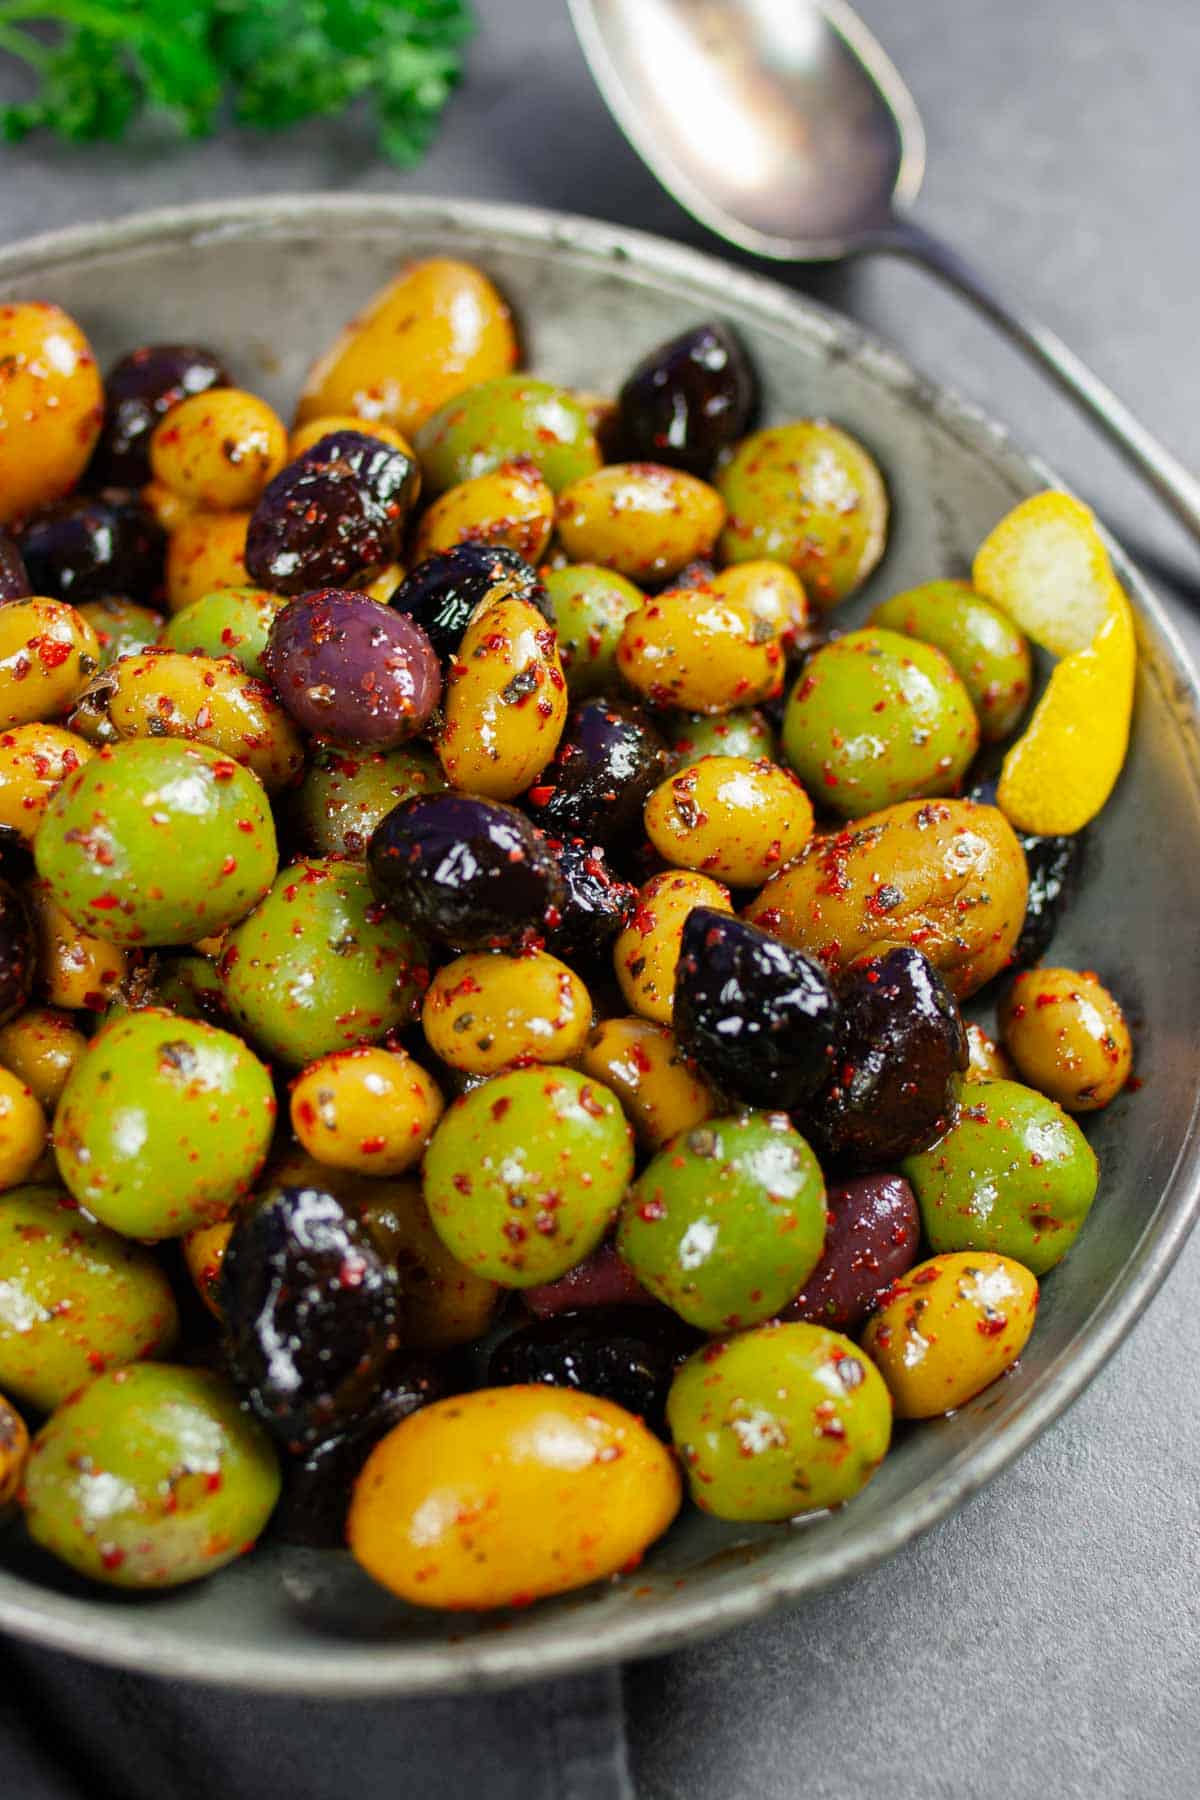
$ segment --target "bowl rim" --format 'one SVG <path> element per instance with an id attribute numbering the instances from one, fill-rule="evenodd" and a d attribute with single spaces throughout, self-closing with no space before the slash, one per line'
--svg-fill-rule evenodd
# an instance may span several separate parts
<path id="1" fill-rule="evenodd" d="M 179 1625 L 156 1629 L 151 1614 L 139 1608 L 101 1616 L 93 1601 L 53 1593 L 0 1569 L 0 1631 L 108 1665 L 206 1684 L 335 1699 L 443 1693 L 556 1677 L 628 1658 L 658 1654 L 750 1621 L 850 1576 L 866 1573 L 963 1503 L 1021 1454 L 1086 1388 L 1139 1318 L 1177 1258 L 1200 1211 L 1200 1098 L 1196 1099 L 1171 1175 L 1144 1223 L 1137 1247 L 1111 1286 L 1098 1314 L 1083 1324 L 1030 1391 L 1021 1409 L 920 1484 L 866 1538 L 811 1543 L 791 1567 L 769 1569 L 714 1599 L 706 1590 L 679 1592 L 643 1614 L 633 1610 L 597 1633 L 585 1613 L 564 1621 L 557 1637 L 524 1643 L 500 1633 L 422 1645 L 370 1646 L 344 1658 L 333 1643 L 276 1651 L 226 1649 L 217 1667 L 210 1645 L 182 1642 Z M 892 346 L 854 321 L 773 279 L 657 235 L 548 208 L 421 195 L 300 194 L 202 202 L 145 211 L 35 236 L 0 249 L 0 281 L 45 274 L 78 259 L 221 237 L 378 225 L 462 237 L 504 237 L 520 246 L 579 253 L 586 259 L 632 266 L 658 281 L 679 280 L 707 287 L 779 328 L 816 338 L 935 419 L 964 445 L 1020 483 L 1066 484 L 981 407 L 920 373 Z M 1145 665 L 1173 719 L 1194 786 L 1200 793 L 1200 674 L 1162 603 L 1118 544 L 1104 533 L 1118 573 L 1154 632 L 1155 654 Z"/>

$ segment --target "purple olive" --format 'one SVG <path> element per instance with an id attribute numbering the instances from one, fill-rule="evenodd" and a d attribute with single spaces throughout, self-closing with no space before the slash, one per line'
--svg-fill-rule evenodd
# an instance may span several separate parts
<path id="1" fill-rule="evenodd" d="M 407 452 L 367 434 L 347 429 L 329 433 L 287 466 L 267 485 L 251 517 L 246 540 L 245 566 L 250 580 L 271 591 L 291 595 L 370 579 L 399 557 L 408 512 L 417 495 L 418 477 L 416 462 Z"/>
<path id="2" fill-rule="evenodd" d="M 503 588 L 506 595 L 530 601 L 552 624 L 554 620 L 547 594 L 534 569 L 515 551 L 507 547 L 466 542 L 431 557 L 414 567 L 390 599 L 394 610 L 411 615 L 423 626 L 443 664 L 456 653 L 471 616 L 495 588 Z"/>
<path id="3" fill-rule="evenodd" d="M 34 592 L 77 604 L 119 594 L 139 604 L 151 598 L 162 584 L 166 539 L 163 530 L 145 505 L 136 496 L 112 491 L 96 497 L 76 496 L 46 507 L 31 517 L 21 534 L 20 549 Z"/>
<path id="4" fill-rule="evenodd" d="M 617 430 L 622 458 L 671 465 L 703 477 L 710 472 L 720 452 L 746 434 L 756 406 L 757 390 L 754 372 L 741 347 L 727 327 L 715 322 L 701 325 L 654 349 L 636 366 L 619 391 Z"/>
<path id="5" fill-rule="evenodd" d="M 33 590 L 20 552 L 15 542 L 4 530 L 0 528 L 0 602 L 24 598 L 32 594 Z"/>
<path id="6" fill-rule="evenodd" d="M 634 704 L 597 697 L 582 701 L 570 709 L 554 758 L 524 798 L 538 826 L 562 841 L 577 837 L 628 853 L 644 837 L 642 818 L 645 801 L 669 770 L 670 758 L 666 743 L 654 725 Z"/>
<path id="7" fill-rule="evenodd" d="M 621 1258 L 613 1242 L 607 1240 L 574 1268 L 556 1280 L 523 1290 L 521 1297 L 527 1307 L 540 1319 L 586 1309 L 622 1307 L 636 1305 L 663 1310 L 661 1303 L 644 1288 Z"/>
<path id="8" fill-rule="evenodd" d="M 880 1293 L 911 1267 L 917 1258 L 921 1220 L 909 1182 L 894 1174 L 877 1174 L 846 1181 L 827 1190 L 827 1234 L 821 1258 L 800 1293 L 779 1315 L 786 1320 L 804 1320 L 844 1332 L 853 1330 L 872 1309 Z"/>
<path id="9" fill-rule="evenodd" d="M 395 613 L 365 594 L 326 588 L 291 600 L 273 619 L 262 661 L 287 711 L 303 730 L 341 743 L 386 748 L 400 743 L 422 731 L 441 697 L 441 671 L 427 636 L 409 616 Z"/>
<path id="10" fill-rule="evenodd" d="M 637 905 L 637 887 L 617 877 L 608 864 L 603 848 L 578 837 L 563 843 L 549 840 L 556 852 L 565 887 L 565 899 L 547 933 L 546 948 L 568 963 L 602 957 L 615 937 L 627 924 Z"/>
<path id="11" fill-rule="evenodd" d="M 184 399 L 216 387 L 231 386 L 231 378 L 213 352 L 202 346 L 168 344 L 138 347 L 113 366 L 105 382 L 105 417 L 87 477 L 89 486 L 139 488 L 150 480 L 149 443 L 154 430 L 167 411 Z"/>

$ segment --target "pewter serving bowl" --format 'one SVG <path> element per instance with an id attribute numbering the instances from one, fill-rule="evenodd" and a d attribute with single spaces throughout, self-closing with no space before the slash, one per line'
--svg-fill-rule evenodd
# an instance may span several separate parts
<path id="1" fill-rule="evenodd" d="M 1054 947 L 1055 960 L 1105 971 L 1138 1024 L 1137 1069 L 1145 1084 L 1088 1124 L 1104 1170 L 1094 1213 L 1067 1261 L 1044 1282 L 1038 1328 L 1018 1369 L 952 1417 L 905 1431 L 870 1486 L 843 1510 L 784 1527 L 728 1528 L 688 1510 L 635 1575 L 510 1616 L 440 1616 L 407 1607 L 376 1588 L 345 1554 L 264 1548 L 209 1581 L 165 1595 L 130 1597 L 83 1586 L 29 1548 L 17 1527 L 0 1537 L 0 1628 L 65 1650 L 163 1675 L 323 1696 L 447 1691 L 550 1675 L 670 1647 L 733 1625 L 870 1567 L 952 1510 L 1021 1452 L 1081 1391 L 1136 1320 L 1176 1257 L 1200 1202 L 1192 1034 L 1200 1009 L 1200 959 L 1188 870 L 1200 866 L 1200 772 L 1197 676 L 1159 603 L 1119 552 L 1116 567 L 1139 610 L 1142 656 L 1133 750 L 1116 795 L 1095 832 L 1086 884 Z M 895 503 L 888 553 L 866 592 L 844 611 L 854 621 L 877 599 L 932 577 L 965 573 L 978 542 L 1012 503 L 1054 479 L 994 422 L 914 373 L 901 358 L 854 326 L 777 285 L 663 240 L 537 210 L 414 199 L 313 198 L 198 206 L 50 236 L 0 252 L 0 298 L 52 298 L 80 318 L 103 362 L 144 340 L 208 341 L 286 414 L 311 357 L 405 257 L 442 251 L 479 262 L 514 304 L 530 368 L 589 390 L 611 391 L 637 354 L 689 324 L 716 313 L 742 333 L 761 374 L 768 420 L 825 413 L 862 437 L 881 461 Z"/>

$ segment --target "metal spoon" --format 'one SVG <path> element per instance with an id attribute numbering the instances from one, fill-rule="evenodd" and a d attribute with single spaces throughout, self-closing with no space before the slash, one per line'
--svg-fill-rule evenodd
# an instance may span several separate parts
<path id="1" fill-rule="evenodd" d="M 844 0 L 567 0 L 585 56 L 615 119 L 657 178 L 688 211 L 723 238 L 765 257 L 800 262 L 831 261 L 872 251 L 890 251 L 918 262 L 970 300 L 1045 367 L 1200 540 L 1200 482 L 1148 431 L 1125 405 L 1054 333 L 1005 300 L 956 252 L 907 216 L 925 173 L 925 135 L 914 100 L 882 48 Z"/>

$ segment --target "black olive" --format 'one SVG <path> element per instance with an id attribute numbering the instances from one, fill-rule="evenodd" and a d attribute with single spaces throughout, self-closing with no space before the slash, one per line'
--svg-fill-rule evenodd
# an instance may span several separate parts
<path id="1" fill-rule="evenodd" d="M 456 653 L 468 623 L 478 606 L 497 588 L 502 588 L 506 597 L 520 598 L 534 605 L 551 624 L 554 620 L 547 594 L 534 569 L 515 551 L 507 547 L 467 543 L 427 558 L 409 573 L 389 601 L 396 611 L 410 614 L 424 628 L 443 664 Z"/>
<path id="2" fill-rule="evenodd" d="M 1041 836 L 1017 831 L 1016 835 L 1026 857 L 1029 881 L 1025 919 L 1013 955 L 1011 968 L 1031 967 L 1042 960 L 1058 928 L 1062 915 L 1068 910 L 1077 892 L 1086 854 L 1087 831 L 1072 835 Z M 996 805 L 997 783 L 993 777 L 978 781 L 967 797 L 981 804 Z"/>
<path id="3" fill-rule="evenodd" d="M 329 433 L 283 469 L 266 487 L 251 517 L 247 534 L 245 564 L 249 579 L 272 591 L 293 596 L 324 588 L 339 589 L 369 579 L 399 557 L 407 514 L 417 494 L 418 470 L 412 455 L 367 434 L 347 429 Z"/>
<path id="4" fill-rule="evenodd" d="M 839 1008 L 829 977 L 818 963 L 747 922 L 704 906 L 691 911 L 684 924 L 674 997 L 674 1031 L 683 1050 L 716 1083 L 750 1105 L 787 1109 L 801 1105 L 829 1078 Z"/>
<path id="5" fill-rule="evenodd" d="M 644 839 L 642 819 L 646 799 L 670 769 L 670 754 L 661 733 L 640 709 L 629 703 L 598 697 L 581 701 L 570 710 L 554 757 L 524 798 L 538 826 L 563 841 L 578 837 L 630 855 Z"/>
<path id="6" fill-rule="evenodd" d="M 36 941 L 31 918 L 22 896 L 8 881 L 0 878 L 0 1024 L 4 1024 L 22 1010 L 27 1003 L 33 986 L 37 961 Z"/>
<path id="7" fill-rule="evenodd" d="M 495 1386 L 541 1383 L 550 1386 L 569 1387 L 618 1404 L 643 1419 L 653 1429 L 663 1434 L 666 1399 L 677 1365 L 704 1340 L 666 1309 L 629 1306 L 562 1314 L 534 1322 L 515 1331 L 492 1350 L 487 1362 L 486 1383 Z"/>
<path id="8" fill-rule="evenodd" d="M 111 370 L 105 382 L 105 416 L 87 476 L 88 486 L 139 488 L 150 480 L 149 445 L 154 430 L 168 410 L 186 398 L 213 388 L 232 385 L 230 377 L 212 350 L 193 345 L 167 344 L 139 347 L 122 358 Z"/>
<path id="9" fill-rule="evenodd" d="M 823 1156 L 861 1168 L 890 1164 L 933 1143 L 953 1123 L 957 1076 L 967 1069 L 968 1042 L 957 1002 L 939 973 L 917 949 L 905 946 L 859 961 L 847 972 L 839 990 L 840 1013 L 832 1073 L 824 1089 L 802 1110 L 797 1122 Z"/>
<path id="10" fill-rule="evenodd" d="M 459 949 L 513 947 L 535 936 L 545 936 L 548 912 L 561 913 L 566 893 L 558 861 L 543 837 L 517 809 L 502 802 L 447 792 L 411 797 L 392 809 L 378 824 L 368 845 L 367 864 L 375 894 L 403 919 Z"/>
<path id="11" fill-rule="evenodd" d="M 164 531 L 138 497 L 113 491 L 94 497 L 76 496 L 46 507 L 31 517 L 20 536 L 21 552 L 34 592 L 76 604 L 118 594 L 141 603 L 151 598 L 162 583 L 166 539 Z"/>
<path id="12" fill-rule="evenodd" d="M 637 903 L 637 888 L 617 876 L 609 866 L 603 848 L 576 837 L 563 843 L 551 839 L 564 881 L 565 897 L 556 920 L 547 931 L 546 948 L 567 962 L 599 958 L 630 919 Z"/>
<path id="13" fill-rule="evenodd" d="M 231 1374 L 256 1414 L 281 1442 L 294 1449 L 322 1439 L 361 1410 L 397 1344 L 400 1295 L 398 1275 L 382 1259 L 365 1231 L 332 1193 L 308 1186 L 280 1187 L 236 1222 L 219 1277 L 220 1306 L 225 1322 L 225 1352 Z"/>
<path id="14" fill-rule="evenodd" d="M 720 452 L 746 434 L 756 406 L 757 386 L 752 367 L 736 338 L 726 326 L 715 322 L 700 325 L 651 351 L 635 368 L 620 389 L 616 430 L 622 456 L 680 467 L 699 477 L 709 474 Z"/>
<path id="15" fill-rule="evenodd" d="M 0 527 L 0 603 L 31 596 L 33 589 L 21 553 L 10 535 Z"/>

